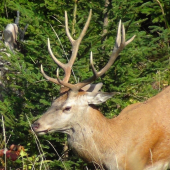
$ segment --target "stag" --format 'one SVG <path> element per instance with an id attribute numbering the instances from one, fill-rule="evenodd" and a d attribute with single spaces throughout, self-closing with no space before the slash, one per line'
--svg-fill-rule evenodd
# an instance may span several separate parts
<path id="1" fill-rule="evenodd" d="M 170 87 L 166 88 L 164 91 L 142 103 L 133 104 L 127 107 L 116 117 L 108 120 L 99 110 L 94 107 L 94 105 L 101 104 L 114 95 L 114 93 L 101 92 L 102 83 L 96 84 L 90 84 L 101 76 L 109 69 L 125 46 L 129 44 L 134 39 L 135 35 L 129 40 L 125 42 L 125 32 L 124 25 L 119 22 L 115 46 L 108 62 L 99 72 L 94 68 L 92 53 L 90 56 L 90 62 L 93 72 L 93 76 L 82 82 L 75 84 L 70 84 L 69 81 L 72 67 L 77 55 L 79 46 L 88 28 L 92 13 L 91 9 L 88 18 L 84 27 L 78 39 L 74 40 L 71 35 L 68 28 L 68 23 L 67 12 L 65 12 L 65 23 L 66 33 L 72 45 L 72 53 L 69 62 L 66 64 L 61 63 L 58 59 L 56 59 L 52 52 L 49 39 L 48 40 L 48 50 L 55 63 L 64 70 L 65 74 L 63 80 L 60 79 L 58 69 L 57 72 L 57 78 L 52 78 L 45 74 L 42 65 L 41 67 L 41 71 L 43 75 L 47 80 L 52 82 L 61 86 L 60 95 L 56 100 L 54 100 L 51 106 L 32 126 L 33 130 L 38 134 L 44 134 L 54 132 L 59 132 L 67 134 L 69 147 L 85 161 L 97 164 L 103 169 L 112 170 L 164 170 L 169 167 L 170 157 Z"/>

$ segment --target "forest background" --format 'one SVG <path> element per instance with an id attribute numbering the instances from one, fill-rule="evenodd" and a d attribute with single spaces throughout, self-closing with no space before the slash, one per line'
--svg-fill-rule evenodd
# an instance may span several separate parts
<path id="1" fill-rule="evenodd" d="M 41 114 L 45 112 L 52 102 L 59 95 L 59 87 L 45 80 L 40 72 L 40 65 L 43 64 L 45 72 L 51 77 L 55 77 L 57 66 L 49 56 L 47 48 L 47 38 L 50 37 L 51 45 L 54 54 L 59 57 L 60 61 L 67 62 L 71 52 L 71 46 L 65 32 L 64 17 L 64 11 L 68 12 L 69 28 L 74 38 L 78 37 L 86 21 L 90 9 L 92 9 L 92 19 L 87 32 L 80 46 L 78 56 L 73 68 L 75 76 L 71 76 L 71 83 L 83 80 L 93 74 L 89 64 L 90 51 L 92 51 L 96 68 L 99 69 L 103 67 L 108 60 L 114 45 L 119 20 L 121 19 L 125 26 L 126 32 L 126 40 L 136 34 L 134 41 L 124 49 L 109 71 L 97 81 L 104 84 L 102 90 L 106 92 L 119 92 L 115 97 L 98 107 L 106 117 L 111 118 L 119 114 L 122 109 L 133 103 L 144 101 L 153 96 L 170 84 L 170 56 L 169 52 L 170 36 L 170 0 L 164 0 L 96 0 L 88 1 L 78 0 L 2 0 L 0 3 L 0 31 L 2 33 L 6 25 L 15 21 L 17 11 L 20 11 L 20 28 L 24 28 L 26 24 L 30 24 L 26 32 L 24 42 L 18 41 L 20 48 L 14 54 L 9 51 L 11 58 L 1 52 L 1 60 L 10 62 L 10 65 L 6 65 L 7 70 L 1 79 L 3 85 L 0 90 L 3 99 L 0 103 L 0 113 L 4 117 L 6 137 L 8 141 L 4 141 L 3 128 L 1 128 L 0 141 L 0 148 L 8 147 L 12 144 L 18 144 L 24 146 L 25 150 L 16 162 L 8 160 L 6 164 L 7 169 L 11 166 L 13 170 L 17 168 L 34 169 L 87 169 L 88 166 L 80 159 L 75 156 L 71 151 L 64 153 L 63 149 L 66 144 L 66 135 L 57 133 L 40 136 L 38 142 L 30 129 L 30 123 L 34 122 Z M 4 166 L 5 161 L 3 156 L 0 160 L 2 166 Z M 0 48 L 5 48 L 2 42 Z M 56 35 L 52 28 L 56 31 Z"/>

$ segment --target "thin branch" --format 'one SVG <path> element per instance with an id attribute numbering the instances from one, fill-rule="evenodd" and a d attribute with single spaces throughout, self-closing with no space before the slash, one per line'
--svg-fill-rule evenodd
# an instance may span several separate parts
<path id="1" fill-rule="evenodd" d="M 52 147 L 56 153 L 59 158 L 60 161 L 61 159 L 61 162 L 66 170 L 67 170 L 67 169 L 63 161 L 62 160 L 62 159 L 57 151 L 50 141 L 46 140 Z"/>
<path id="2" fill-rule="evenodd" d="M 5 153 L 5 170 L 6 170 L 6 139 L 5 128 L 3 114 L 2 117 L 2 126 L 4 139 L 5 147 L 4 152 L 5 150 L 4 155 Z"/>
<path id="3" fill-rule="evenodd" d="M 5 3 L 5 7 L 4 5 L 6 13 L 6 17 L 8 18 L 8 13 L 6 4 L 6 0 Z"/>
<path id="4" fill-rule="evenodd" d="M 164 10 L 162 6 L 162 5 L 159 0 L 156 0 L 160 7 L 162 12 L 162 16 L 163 15 L 166 28 L 169 28 L 169 26 L 166 19 L 166 14 L 165 16 Z"/>
<path id="5" fill-rule="evenodd" d="M 77 6 L 77 0 L 75 0 L 74 9 L 73 13 L 73 17 L 72 30 L 72 34 L 74 38 L 75 36 L 75 31 L 76 33 L 75 28 L 76 20 Z"/>

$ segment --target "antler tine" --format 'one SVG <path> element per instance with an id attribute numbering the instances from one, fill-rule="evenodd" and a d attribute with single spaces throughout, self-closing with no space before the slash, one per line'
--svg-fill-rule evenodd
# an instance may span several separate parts
<path id="1" fill-rule="evenodd" d="M 115 46 L 114 48 L 118 48 L 120 46 L 121 40 L 121 19 L 119 22 L 117 34 Z"/>
<path id="2" fill-rule="evenodd" d="M 41 72 L 43 75 L 47 80 L 59 85 L 60 85 L 59 81 L 53 78 L 52 78 L 45 74 L 44 69 L 43 71 L 43 66 L 41 64 Z"/>
<path id="3" fill-rule="evenodd" d="M 50 55 L 54 61 L 57 65 L 64 69 L 64 64 L 59 61 L 54 55 L 51 49 L 50 41 L 48 37 L 47 41 L 48 47 L 48 51 L 50 54 Z"/>
<path id="4" fill-rule="evenodd" d="M 123 24 L 121 24 L 121 20 L 120 20 L 118 28 L 117 36 L 116 41 L 116 45 L 115 43 L 114 49 L 107 64 L 106 65 L 99 73 L 98 71 L 98 75 L 99 77 L 101 76 L 109 69 L 116 59 L 121 51 L 123 50 L 125 46 L 129 44 L 134 39 L 136 35 L 135 35 L 130 39 L 126 42 L 125 41 L 125 29 Z M 122 32 L 122 37 L 120 32 L 120 31 Z"/>
<path id="5" fill-rule="evenodd" d="M 90 57 L 90 64 L 92 68 L 93 73 L 96 77 L 97 74 L 97 71 L 94 66 L 93 61 L 93 57 L 92 52 L 91 50 Z"/>
<path id="6" fill-rule="evenodd" d="M 86 32 L 90 22 L 92 14 L 92 10 L 90 9 L 89 15 L 84 27 L 80 35 L 77 40 L 74 40 L 72 37 L 68 28 L 68 19 L 66 10 L 65 12 L 65 21 L 66 33 L 72 45 L 72 54 L 68 63 L 68 64 L 71 68 L 76 58 L 79 47 L 80 44 Z"/>
<path id="7" fill-rule="evenodd" d="M 119 22 L 118 30 L 117 34 L 116 41 L 113 52 L 112 53 L 108 62 L 103 69 L 101 69 L 98 73 L 94 67 L 92 54 L 91 52 L 90 61 L 92 68 L 93 72 L 93 76 L 84 81 L 80 83 L 76 84 L 79 89 L 80 89 L 86 85 L 91 83 L 96 79 L 101 76 L 109 69 L 116 59 L 121 51 L 123 50 L 125 46 L 129 44 L 131 42 L 132 42 L 135 37 L 135 35 L 126 42 L 125 41 L 125 29 L 123 24 L 121 24 L 121 19 Z M 122 31 L 122 35 L 121 37 L 121 33 Z"/>
<path id="8" fill-rule="evenodd" d="M 69 30 L 68 25 L 68 20 L 67 11 L 65 11 L 65 25 L 66 33 L 72 45 L 73 45 L 74 41 L 75 41 L 72 37 Z"/>
<path id="9" fill-rule="evenodd" d="M 49 53 L 52 58 L 56 64 L 62 68 L 64 70 L 65 74 L 63 80 L 64 82 L 68 82 L 68 81 L 70 77 L 71 72 L 71 68 L 66 64 L 61 63 L 54 55 L 51 49 L 50 42 L 49 38 L 47 39 L 48 49 Z M 61 85 L 61 83 L 57 82 L 59 81 L 46 75 L 43 69 L 42 64 L 41 66 L 41 71 L 44 77 L 48 80 L 57 84 Z"/>

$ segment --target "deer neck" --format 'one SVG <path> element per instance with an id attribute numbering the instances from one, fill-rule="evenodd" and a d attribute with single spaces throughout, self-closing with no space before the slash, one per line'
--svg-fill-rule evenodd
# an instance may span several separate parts
<path id="1" fill-rule="evenodd" d="M 114 132 L 112 125 L 115 123 L 110 123 L 109 119 L 105 118 L 101 112 L 94 108 L 89 106 L 88 111 L 84 113 L 80 120 L 77 121 L 72 127 L 72 131 L 68 136 L 68 143 L 70 148 L 82 158 L 85 160 L 89 162 L 96 162 L 102 165 L 101 159 L 102 160 L 104 159 L 102 158 L 101 157 L 102 153 L 105 153 L 114 155 L 114 150 L 116 147 L 116 140 L 114 146 L 114 140 L 109 140 L 109 138 L 113 138 L 118 134 L 112 132 Z M 112 149 L 109 147 L 113 147 Z M 107 157 L 106 154 L 105 157 Z"/>

